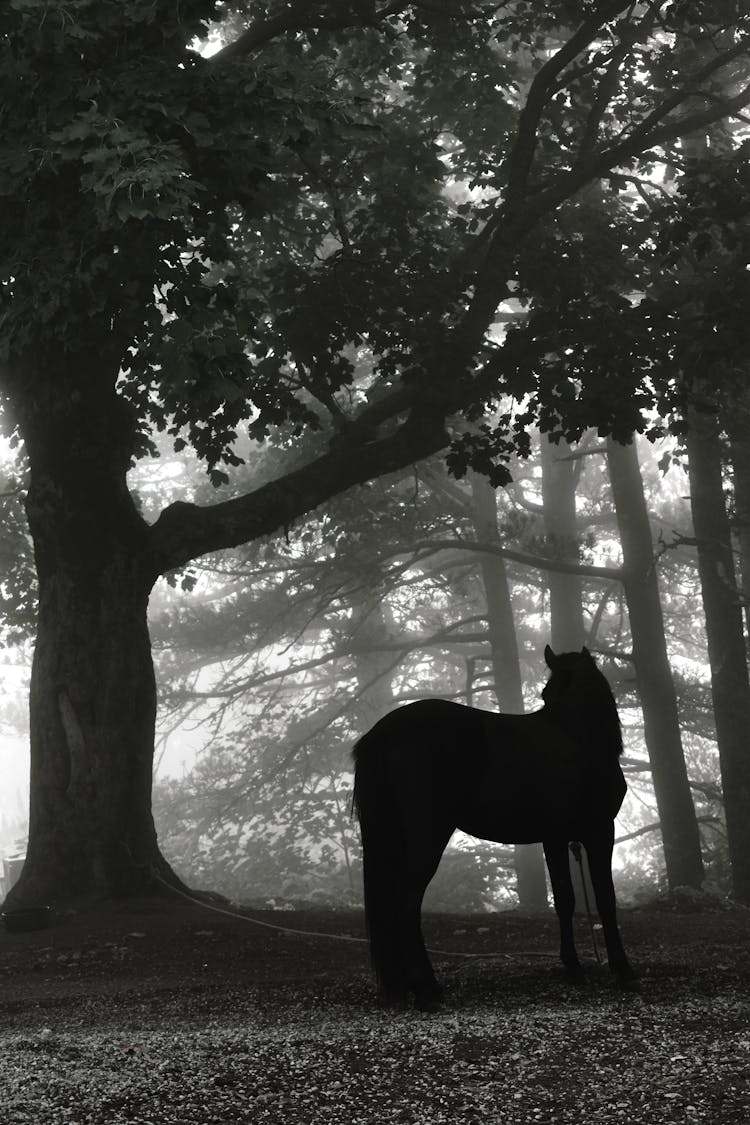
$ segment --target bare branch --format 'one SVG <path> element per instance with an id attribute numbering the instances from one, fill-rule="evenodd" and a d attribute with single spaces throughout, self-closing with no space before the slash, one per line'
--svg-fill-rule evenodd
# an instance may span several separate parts
<path id="1" fill-rule="evenodd" d="M 574 574 L 610 582 L 614 580 L 623 581 L 625 576 L 625 569 L 617 567 L 599 567 L 583 564 L 565 562 L 555 558 L 531 554 L 503 547 L 490 543 L 457 539 L 435 540 L 413 543 L 414 550 L 423 550 L 429 546 L 433 551 L 444 550 L 462 550 L 492 554 L 532 568 L 552 571 L 558 573 Z"/>
<path id="2" fill-rule="evenodd" d="M 265 673 L 256 674 L 252 672 L 241 678 L 234 677 L 224 686 L 219 685 L 208 691 L 192 690 L 184 693 L 184 698 L 192 701 L 212 699 L 233 699 L 246 694 L 249 690 L 297 676 L 340 660 L 359 655 L 364 651 L 398 654 L 394 667 L 409 653 L 442 646 L 484 643 L 487 637 L 486 631 L 467 632 L 465 627 L 486 620 L 481 616 L 472 616 L 447 625 L 433 633 L 420 636 L 409 635 L 407 640 L 386 640 L 369 642 L 365 645 L 349 643 L 331 648 L 320 656 Z"/>
<path id="3" fill-rule="evenodd" d="M 614 842 L 617 844 L 635 839 L 653 832 L 660 832 L 662 827 L 661 822 L 656 822 L 645 825 L 640 828 L 616 837 Z M 697 823 L 712 826 L 719 826 L 721 822 L 718 817 L 709 815 L 697 816 L 696 819 Z"/>

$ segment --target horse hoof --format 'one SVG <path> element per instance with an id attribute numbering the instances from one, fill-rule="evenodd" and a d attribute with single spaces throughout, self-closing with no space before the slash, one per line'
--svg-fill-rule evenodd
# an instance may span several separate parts
<path id="1" fill-rule="evenodd" d="M 377 1000 L 379 1006 L 395 1011 L 403 1011 L 408 1009 L 409 1005 L 408 992 L 404 992 L 386 991 L 382 990 L 378 993 Z"/>
<path id="2" fill-rule="evenodd" d="M 415 991 L 415 1005 L 416 1009 L 423 1012 L 434 1013 L 440 1011 L 442 1004 L 442 990 L 436 985 L 422 990 Z"/>
<path id="3" fill-rule="evenodd" d="M 619 990 L 625 991 L 636 992 L 640 990 L 640 982 L 638 976 L 629 964 L 625 966 L 613 969 L 613 973 L 616 986 Z"/>
<path id="4" fill-rule="evenodd" d="M 415 1008 L 419 1011 L 424 1011 L 431 1012 L 440 1011 L 443 1006 L 440 1000 L 435 1000 L 434 998 L 431 1000 L 417 1000 L 415 1003 Z"/>
<path id="5" fill-rule="evenodd" d="M 588 978 L 583 968 L 579 963 L 575 965 L 564 965 L 565 976 L 568 982 L 578 987 L 584 986 L 588 984 Z"/>

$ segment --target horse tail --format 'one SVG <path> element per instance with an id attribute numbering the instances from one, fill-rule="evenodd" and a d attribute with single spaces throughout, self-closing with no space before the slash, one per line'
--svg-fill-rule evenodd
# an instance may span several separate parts
<path id="1" fill-rule="evenodd" d="M 355 765 L 353 807 L 359 822 L 363 856 L 363 876 L 365 919 L 373 968 L 381 996 L 389 1003 L 403 1004 L 406 1000 L 406 990 L 400 953 L 400 900 L 399 885 L 407 858 L 403 829 L 393 787 L 388 775 L 382 737 L 377 725 L 356 742 L 353 753 Z"/>

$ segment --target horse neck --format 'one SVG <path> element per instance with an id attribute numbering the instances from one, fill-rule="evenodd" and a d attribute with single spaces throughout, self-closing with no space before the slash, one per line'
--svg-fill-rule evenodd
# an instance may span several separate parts
<path id="1" fill-rule="evenodd" d="M 607 684 L 606 691 L 581 693 L 580 698 L 566 698 L 544 705 L 551 719 L 559 725 L 572 737 L 581 744 L 587 752 L 600 756 L 610 748 L 617 757 L 623 750 L 620 722 L 615 703 Z M 592 695 L 598 696 L 592 706 L 591 698 Z"/>

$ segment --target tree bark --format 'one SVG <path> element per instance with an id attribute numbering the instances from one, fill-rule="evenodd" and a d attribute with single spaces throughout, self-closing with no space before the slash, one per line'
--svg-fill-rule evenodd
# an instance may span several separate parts
<path id="1" fill-rule="evenodd" d="M 750 435 L 748 428 L 750 421 L 750 393 L 745 392 L 734 406 L 727 424 L 730 446 L 734 494 L 734 531 L 738 550 L 741 599 L 744 609 L 746 640 L 750 635 Z"/>
<path id="2" fill-rule="evenodd" d="M 19 419 L 31 466 L 27 511 L 39 580 L 38 627 L 30 693 L 31 787 L 29 846 L 23 873 L 8 897 L 9 904 L 40 903 L 131 893 L 153 886 L 153 872 L 174 883 L 174 876 L 159 853 L 151 809 L 151 794 L 156 694 L 146 616 L 149 595 L 155 576 L 149 560 L 148 529 L 136 510 L 125 485 L 132 440 L 127 415 L 112 386 L 102 383 L 97 359 L 83 355 L 69 360 L 65 376 L 75 387 L 74 393 L 59 393 L 60 366 L 34 364 L 24 375 L 31 392 L 23 397 Z"/>
<path id="3" fill-rule="evenodd" d="M 578 532 L 576 513 L 576 466 L 571 456 L 571 446 L 563 439 L 553 444 L 545 434 L 540 434 L 543 514 L 547 551 L 556 561 L 569 567 L 568 573 L 548 569 L 547 576 L 549 599 L 550 644 L 554 652 L 581 650 L 585 641 L 585 633 L 582 608 L 583 592 L 581 575 L 579 571 Z M 580 910 L 586 899 L 593 904 L 595 898 L 587 864 L 578 864 L 570 852 L 568 859 L 575 896 L 576 909 Z"/>
<path id="4" fill-rule="evenodd" d="M 609 439 L 607 445 L 607 459 L 624 561 L 623 578 L 632 640 L 633 658 L 656 800 L 660 819 L 668 882 L 671 887 L 682 885 L 700 887 L 704 878 L 699 832 L 684 759 L 677 702 L 665 638 L 663 616 L 654 559 L 652 536 L 635 443 L 626 446 Z"/>
<path id="5" fill-rule="evenodd" d="M 522 713 L 524 709 L 520 664 L 510 590 L 504 559 L 501 555 L 492 555 L 482 552 L 479 557 L 482 579 L 486 600 L 494 688 L 499 710 L 514 713 Z M 519 905 L 525 910 L 542 910 L 547 908 L 548 901 L 544 859 L 541 844 L 514 845 L 514 857 Z M 476 537 L 480 543 L 501 545 L 497 519 L 497 501 L 495 491 L 483 477 L 472 473 L 473 519 Z"/>
<path id="6" fill-rule="evenodd" d="M 388 607 L 381 601 L 368 597 L 354 605 L 350 633 L 359 695 L 358 710 L 362 718 L 362 730 L 363 734 L 394 707 L 393 675 L 401 659 L 399 652 L 384 651 L 376 646 L 393 639 L 394 632 L 392 616 Z"/>
<path id="7" fill-rule="evenodd" d="M 713 701 L 734 896 L 741 901 L 750 903 L 750 756 L 746 747 L 750 725 L 750 693 L 741 608 L 736 588 L 730 526 L 724 496 L 720 440 L 716 418 L 694 411 L 690 412 L 687 440 L 692 517 L 698 546 L 698 563 L 704 609 Z"/>
<path id="8" fill-rule="evenodd" d="M 542 483 L 545 532 L 549 551 L 554 557 L 575 567 L 578 563 L 578 537 L 576 515 L 575 462 L 566 458 L 570 451 L 569 444 L 562 439 L 556 446 L 543 434 L 541 440 Z M 579 574 L 549 571 L 547 578 L 550 601 L 550 645 L 555 652 L 580 650 L 585 640 L 582 612 L 582 586 Z"/>

